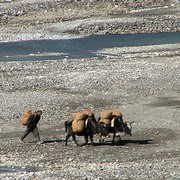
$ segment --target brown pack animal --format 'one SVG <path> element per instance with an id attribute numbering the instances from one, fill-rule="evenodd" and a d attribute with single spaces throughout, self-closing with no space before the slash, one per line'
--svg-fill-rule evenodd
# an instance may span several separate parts
<path id="1" fill-rule="evenodd" d="M 81 111 L 83 112 L 79 113 L 78 118 L 77 117 L 77 115 L 73 114 L 74 119 L 75 118 L 75 116 L 79 121 L 83 121 L 78 119 L 80 116 L 84 118 L 84 115 L 85 115 L 86 119 L 83 120 L 84 121 L 84 124 L 82 125 L 85 125 L 83 131 L 82 128 L 78 126 L 80 126 L 83 124 L 80 124 L 74 122 L 77 120 L 73 119 L 72 121 L 65 121 L 65 129 L 67 133 L 65 143 L 66 146 L 68 141 L 68 140 L 72 135 L 73 140 L 77 146 L 82 146 L 88 144 L 88 137 L 90 137 L 91 145 L 93 145 L 93 138 L 94 134 L 98 133 L 100 131 L 99 128 L 98 122 L 96 120 L 94 116 L 94 114 L 89 116 L 87 112 Z M 79 136 L 84 136 L 85 142 L 86 143 L 81 144 L 81 145 L 77 143 L 76 139 L 76 135 Z M 82 113 L 84 113 L 84 114 L 83 116 Z M 81 131 L 78 130 L 81 129 Z M 76 126 L 74 125 L 76 124 Z"/>
<path id="2" fill-rule="evenodd" d="M 111 111 L 109 111 L 109 117 L 110 122 L 106 120 L 106 122 L 103 118 L 102 120 L 102 117 L 106 117 L 107 116 L 102 116 L 102 114 L 107 114 L 107 110 L 106 112 L 101 112 L 100 115 L 98 122 L 98 123 L 101 127 L 104 126 L 104 128 L 105 128 L 108 135 L 110 134 L 108 133 L 113 133 L 113 137 L 112 142 L 114 144 L 115 137 L 117 137 L 119 141 L 120 140 L 121 140 L 120 134 L 121 132 L 125 132 L 125 134 L 127 134 L 131 136 L 132 135 L 131 128 L 132 130 L 131 124 L 133 123 L 128 123 L 123 121 L 122 116 L 122 115 L 119 111 L 115 110 L 113 110 Z M 99 140 L 100 142 L 104 142 L 104 139 L 102 134 L 100 134 L 100 138 Z M 111 112 L 111 116 L 110 117 L 110 112 Z"/>
<path id="3" fill-rule="evenodd" d="M 33 112 L 30 110 L 28 110 L 24 112 L 22 118 L 22 124 L 25 126 L 27 126 L 29 122 L 33 116 Z"/>

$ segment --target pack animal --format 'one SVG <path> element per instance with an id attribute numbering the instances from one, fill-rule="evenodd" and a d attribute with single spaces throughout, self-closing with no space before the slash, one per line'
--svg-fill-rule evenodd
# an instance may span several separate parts
<path id="1" fill-rule="evenodd" d="M 132 134 L 132 128 L 131 124 L 133 123 L 124 122 L 122 118 L 122 114 L 120 112 L 112 110 L 113 111 L 109 111 L 101 112 L 100 116 L 98 120 L 98 122 L 99 126 L 104 127 L 106 131 L 106 134 L 108 134 L 108 137 L 111 132 L 113 135 L 112 143 L 114 144 L 115 140 L 115 138 L 118 138 L 119 142 L 121 140 L 120 133 L 124 132 L 126 136 L 126 134 L 131 136 Z M 100 133 L 100 137 L 99 140 L 100 142 L 104 142 L 105 137 Z"/>
<path id="2" fill-rule="evenodd" d="M 93 138 L 94 134 L 98 132 L 98 124 L 95 118 L 93 113 L 90 117 L 90 115 L 88 115 L 88 113 L 82 111 L 82 112 L 73 113 L 72 116 L 72 121 L 66 121 L 65 124 L 65 129 L 67 133 L 65 141 L 65 145 L 67 145 L 68 139 L 72 136 L 73 141 L 74 141 L 77 146 L 83 146 L 87 144 L 88 144 L 88 137 L 90 137 L 91 145 L 93 145 Z M 78 143 L 76 139 L 76 135 L 79 136 L 84 136 L 85 142 L 86 143 L 80 144 L 82 145 L 78 144 Z"/>

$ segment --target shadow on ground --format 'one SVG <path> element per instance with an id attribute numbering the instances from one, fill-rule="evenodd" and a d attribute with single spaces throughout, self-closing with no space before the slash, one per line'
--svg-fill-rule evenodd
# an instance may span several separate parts
<path id="1" fill-rule="evenodd" d="M 123 146 L 129 144 L 138 144 L 136 145 L 140 144 L 138 145 L 147 144 L 154 144 L 155 142 L 155 141 L 151 139 L 146 139 L 148 140 L 122 140 L 118 142 L 115 142 L 113 145 L 111 141 L 107 141 L 102 143 L 103 142 L 99 143 L 94 143 L 94 146 L 100 146 L 104 145 L 115 146 Z"/>
<path id="2" fill-rule="evenodd" d="M 56 143 L 61 143 L 66 141 L 64 140 L 56 139 L 58 140 L 55 139 L 53 140 L 47 140 L 43 141 L 43 144 Z"/>
<path id="3" fill-rule="evenodd" d="M 177 96 L 177 98 L 175 97 L 159 97 L 156 102 L 153 102 L 148 105 L 148 106 L 155 107 L 171 107 L 178 108 L 179 110 L 180 106 L 180 99 L 179 101 Z"/>
<path id="4" fill-rule="evenodd" d="M 118 142 L 116 142 L 113 144 L 112 145 L 112 141 L 101 142 L 101 143 L 99 142 L 98 144 L 97 142 L 93 144 L 95 145 L 93 146 L 101 146 L 105 145 L 114 146 L 123 146 L 129 144 L 138 144 L 140 145 L 145 144 L 143 145 L 148 144 L 154 144 L 155 142 L 155 141 L 151 139 L 146 139 L 148 140 L 122 140 Z M 60 143 L 65 142 L 65 140 L 59 139 L 55 139 L 53 140 L 47 140 L 43 141 L 43 144 L 56 143 Z M 90 143 L 87 144 L 90 145 Z"/>

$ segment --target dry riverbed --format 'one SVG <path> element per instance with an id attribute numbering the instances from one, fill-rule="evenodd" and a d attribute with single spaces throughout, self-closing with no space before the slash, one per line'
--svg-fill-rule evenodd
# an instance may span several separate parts
<path id="1" fill-rule="evenodd" d="M 0 179 L 106 179 L 179 179 L 180 175 L 180 118 L 180 55 L 180 44 L 136 47 L 111 48 L 103 49 L 97 52 L 99 58 L 79 59 L 69 59 L 46 61 L 34 61 L 0 62 L 0 113 Z M 101 144 L 98 141 L 98 135 L 94 136 L 95 146 L 76 147 L 74 143 L 70 139 L 68 147 L 65 146 L 65 135 L 64 124 L 65 120 L 70 120 L 72 112 L 85 108 L 90 108 L 95 114 L 97 119 L 101 110 L 116 109 L 121 111 L 126 121 L 135 121 L 133 125 L 133 134 L 131 137 L 122 135 L 122 141 L 112 145 L 111 140 L 112 136 L 106 139 L 105 143 Z M 73 17 L 77 17 L 76 11 L 68 11 L 69 7 L 65 10 L 72 13 L 70 17 L 65 13 L 63 18 L 69 17 L 70 21 L 52 23 L 46 19 L 44 24 L 31 25 L 35 13 L 40 14 L 47 10 L 45 2 L 44 7 L 39 9 L 42 11 L 28 11 L 28 5 L 24 15 L 15 16 L 11 14 L 3 14 L 3 21 L 1 21 L 1 42 L 34 39 L 53 38 L 69 38 L 76 34 L 64 34 L 64 32 L 78 32 L 82 21 L 82 15 L 73 21 Z M 39 131 L 44 144 L 37 144 L 33 142 L 33 137 L 30 136 L 26 139 L 27 143 L 23 143 L 19 142 L 20 137 L 25 129 L 20 122 L 23 111 L 29 108 L 33 110 L 40 109 L 44 112 L 39 125 Z M 85 30 L 90 26 L 83 26 L 82 32 L 75 35 L 87 35 Z M 92 16 L 93 11 L 84 11 L 84 17 Z M 16 26 L 19 22 L 23 24 L 23 18 L 28 23 L 21 27 Z M 179 16 L 176 10 L 174 16 L 176 23 Z M 114 9 L 110 12 L 117 12 L 117 6 L 111 4 Z M 101 11 L 95 11 L 97 16 L 92 18 L 103 20 L 97 17 Z M 167 12 L 171 14 L 170 8 L 166 8 Z M 82 142 L 84 138 L 80 137 L 77 139 Z M 5 10 L 8 4 L 2 6 Z M 39 34 L 34 33 L 38 28 Z M 46 17 L 50 17 L 55 18 L 46 14 Z M 19 6 L 17 1 L 13 1 Z M 58 23 L 62 25 L 60 29 Z M 33 7 L 42 7 L 33 5 Z M 38 15 L 37 19 L 42 17 Z M 20 1 L 23 3 L 28 1 Z M 8 23 L 4 23 L 7 19 Z M 47 28 L 51 27 L 51 31 Z"/>
<path id="2" fill-rule="evenodd" d="M 133 57 L 117 57 L 120 52 L 125 50 L 117 49 L 111 49 L 111 53 L 116 52 L 116 56 L 103 56 L 103 59 L 92 59 L 32 62 L 1 62 L 1 113 L 0 122 L 1 126 L 0 131 L 1 144 L 0 153 L 1 170 L 3 167 L 5 171 L 0 173 L 0 178 L 11 177 L 15 179 L 33 178 L 74 179 L 167 179 L 178 179 L 180 162 L 179 139 L 180 122 L 179 117 L 180 100 L 179 83 L 179 57 L 171 51 L 171 56 L 160 57 L 158 51 L 150 57 Z M 94 147 L 88 146 L 79 148 L 70 140 L 68 148 L 64 144 L 65 135 L 64 126 L 64 121 L 70 119 L 72 112 L 88 107 L 93 110 L 97 118 L 100 111 L 107 109 L 118 109 L 124 114 L 124 120 L 130 121 L 134 121 L 132 137 L 122 136 L 122 142 L 118 143 L 113 146 L 111 144 L 111 138 L 107 138 L 105 144 L 99 144 L 97 135 L 94 137 L 95 143 Z M 24 130 L 20 122 L 22 112 L 27 108 L 43 110 L 43 116 L 39 126 L 41 137 L 44 142 L 43 144 L 34 144 L 31 136 L 27 138 L 28 143 L 20 143 L 19 139 Z M 142 48 L 142 53 L 146 54 L 145 48 Z M 84 140 L 79 137 L 79 141 Z M 103 51 L 107 53 L 107 49 Z"/>

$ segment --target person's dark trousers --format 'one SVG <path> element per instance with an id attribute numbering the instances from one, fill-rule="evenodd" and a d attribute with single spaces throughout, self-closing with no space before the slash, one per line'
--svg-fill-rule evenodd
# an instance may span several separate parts
<path id="1" fill-rule="evenodd" d="M 37 126 L 32 126 L 34 127 L 27 127 L 26 131 L 25 132 L 21 137 L 22 142 L 26 136 L 31 132 L 32 132 L 35 137 L 37 141 L 40 141 L 40 137 L 39 132 Z"/>

